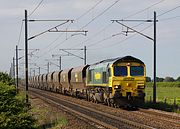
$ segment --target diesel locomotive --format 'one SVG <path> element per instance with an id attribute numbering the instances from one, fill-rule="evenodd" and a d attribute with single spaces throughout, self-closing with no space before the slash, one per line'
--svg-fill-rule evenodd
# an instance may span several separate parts
<path id="1" fill-rule="evenodd" d="M 90 65 L 86 65 L 68 69 L 57 71 L 51 73 L 34 76 L 29 78 L 29 86 L 41 89 L 46 90 L 52 91 L 68 95 L 84 98 L 90 101 L 101 103 L 106 103 L 107 105 L 114 106 L 136 105 L 143 104 L 145 95 L 146 75 L 146 71 L 145 64 L 141 60 L 131 56 L 124 56 L 126 57 L 121 57 L 110 59 L 103 60 L 94 64 Z"/>

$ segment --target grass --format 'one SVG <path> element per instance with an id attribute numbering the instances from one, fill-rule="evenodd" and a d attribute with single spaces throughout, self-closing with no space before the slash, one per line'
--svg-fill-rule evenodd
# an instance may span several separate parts
<path id="1" fill-rule="evenodd" d="M 157 82 L 157 87 L 179 87 L 180 89 L 180 82 Z M 145 85 L 148 87 L 153 87 L 153 82 L 149 82 Z"/>
<path id="2" fill-rule="evenodd" d="M 174 111 L 179 113 L 180 111 L 179 112 L 180 102 L 180 82 L 158 82 L 157 85 L 156 92 L 157 90 L 156 94 L 157 98 L 157 103 L 155 108 L 164 110 L 169 111 Z M 145 99 L 147 103 L 146 104 L 147 107 L 154 107 L 150 101 L 151 100 L 153 99 L 153 83 L 147 83 L 146 90 L 145 88 L 146 95 Z"/>
<path id="3" fill-rule="evenodd" d="M 59 112 L 57 108 L 53 107 L 51 107 L 51 106 L 36 98 L 32 98 L 30 99 L 32 107 L 30 112 L 37 121 L 36 124 L 36 128 L 39 129 L 46 128 L 53 129 L 57 129 L 62 128 L 68 124 L 68 121 L 66 117 L 62 112 Z"/>
<path id="4" fill-rule="evenodd" d="M 175 98 L 177 100 L 177 104 L 180 104 L 180 88 L 176 87 L 158 87 L 157 85 L 157 95 L 156 93 L 157 97 L 157 101 L 161 101 L 161 102 L 166 100 L 167 103 L 172 104 L 173 104 Z M 149 101 L 150 99 L 150 95 L 152 99 L 153 93 L 153 88 L 151 87 L 146 87 L 145 91 L 146 93 L 146 95 L 145 100 Z"/>

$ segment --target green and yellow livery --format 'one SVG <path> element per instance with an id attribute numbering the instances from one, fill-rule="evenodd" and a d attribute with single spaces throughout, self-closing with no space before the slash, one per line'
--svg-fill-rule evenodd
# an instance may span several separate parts
<path id="1" fill-rule="evenodd" d="M 140 60 L 131 56 L 126 56 L 126 57 L 110 59 L 104 60 L 97 63 L 89 66 L 87 69 L 87 77 L 86 86 L 88 87 L 91 98 L 95 99 L 95 101 L 105 102 L 109 103 L 113 103 L 118 100 L 119 102 L 115 102 L 117 103 L 123 103 L 123 106 L 126 99 L 129 102 L 134 102 L 134 103 L 138 101 L 142 102 L 144 101 L 145 93 L 145 79 L 146 75 L 145 64 Z"/>

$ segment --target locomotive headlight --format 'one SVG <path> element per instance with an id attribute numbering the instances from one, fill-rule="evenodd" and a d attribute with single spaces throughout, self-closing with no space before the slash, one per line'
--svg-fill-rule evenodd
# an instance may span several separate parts
<path id="1" fill-rule="evenodd" d="M 121 86 L 119 85 L 115 85 L 115 87 L 113 88 L 117 89 L 121 89 Z"/>
<path id="2" fill-rule="evenodd" d="M 129 66 L 132 64 L 130 63 L 125 64 L 128 66 Z"/>

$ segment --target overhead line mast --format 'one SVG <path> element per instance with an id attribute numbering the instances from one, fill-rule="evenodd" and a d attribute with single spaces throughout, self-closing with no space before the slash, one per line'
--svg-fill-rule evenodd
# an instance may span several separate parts
<path id="1" fill-rule="evenodd" d="M 26 103 L 28 103 L 28 32 L 27 28 L 28 30 L 27 19 L 27 10 L 25 10 L 25 84 L 26 88 L 25 86 L 26 92 Z"/>
<path id="2" fill-rule="evenodd" d="M 110 21 L 115 22 L 127 28 L 127 32 L 126 30 L 125 32 L 127 36 L 128 32 L 135 32 L 153 41 L 154 43 L 154 77 L 153 82 L 154 80 L 153 89 L 153 103 L 156 103 L 156 22 L 158 22 L 156 19 L 156 12 L 154 12 L 154 20 L 112 20 Z M 142 33 L 122 23 L 119 21 L 131 21 L 135 22 L 133 21 L 141 22 L 139 21 L 144 22 L 153 22 L 154 24 L 154 36 L 153 38 Z M 129 31 L 130 30 L 132 31 Z"/>
<path id="3" fill-rule="evenodd" d="M 36 20 L 28 20 L 27 15 L 27 10 L 25 10 L 25 19 L 22 21 L 25 21 L 25 80 L 26 96 L 26 103 L 28 103 L 28 40 L 30 40 L 36 38 L 36 37 L 41 35 L 47 32 L 52 32 L 50 31 L 55 32 L 61 32 L 61 30 L 58 29 L 58 27 L 70 21 L 72 22 L 75 20 L 62 20 L 60 21 L 64 21 L 64 22 L 58 25 L 47 30 L 40 33 L 29 38 L 28 37 L 28 25 L 27 23 L 31 21 L 38 21 Z M 73 31 L 76 32 L 84 32 L 85 34 L 85 36 L 88 31 L 80 30 L 72 30 L 68 32 L 73 32 Z M 69 31 L 67 30 L 63 31 L 63 29 L 62 32 L 67 32 Z M 48 21 L 52 21 L 54 20 L 50 20 Z M 42 19 L 41 21 L 43 21 Z"/>

